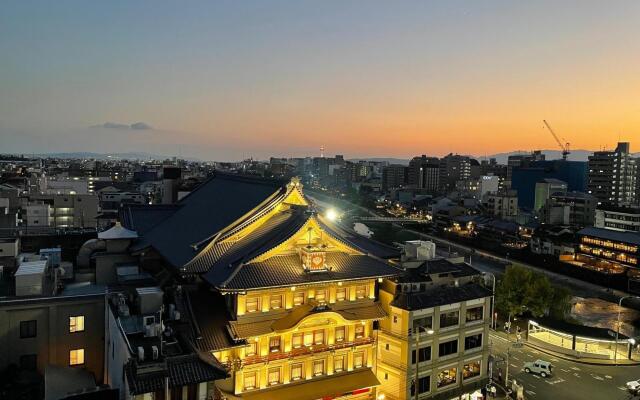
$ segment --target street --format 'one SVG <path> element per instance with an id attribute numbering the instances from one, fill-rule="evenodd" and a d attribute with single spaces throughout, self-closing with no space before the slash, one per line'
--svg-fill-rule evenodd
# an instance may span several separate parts
<path id="1" fill-rule="evenodd" d="M 513 342 L 509 342 L 501 335 L 490 333 L 490 340 L 493 355 L 506 359 L 507 349 L 511 347 L 509 359 L 509 380 L 515 379 L 519 383 L 524 385 L 526 399 L 560 399 L 565 400 L 604 399 L 608 400 L 627 399 L 638 399 L 628 393 L 625 386 L 626 382 L 633 380 L 640 379 L 640 367 L 634 366 L 608 366 L 590 365 L 564 360 L 536 350 L 525 345 L 520 347 L 514 347 Z M 533 361 L 537 359 L 551 362 L 554 368 L 552 377 L 543 378 L 534 374 L 527 374 L 523 369 L 524 362 Z M 501 368 L 503 379 L 506 375 L 506 368 L 505 361 L 495 364 L 493 373 L 495 378 L 498 372 L 496 368 Z M 515 341 L 515 335 L 511 334 L 511 339 Z"/>

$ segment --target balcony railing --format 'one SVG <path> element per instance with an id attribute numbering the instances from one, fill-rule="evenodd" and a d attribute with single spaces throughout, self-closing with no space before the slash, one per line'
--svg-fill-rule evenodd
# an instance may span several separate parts
<path id="1" fill-rule="evenodd" d="M 333 351 L 356 346 L 371 344 L 375 343 L 375 339 L 371 337 L 367 337 L 348 342 L 341 342 L 330 345 L 323 344 L 319 345 L 305 346 L 299 348 L 295 348 L 288 352 L 273 352 L 263 356 L 251 356 L 247 357 L 242 360 L 243 365 L 250 365 L 285 359 L 289 359 L 303 355 L 315 354 L 329 351 Z"/>

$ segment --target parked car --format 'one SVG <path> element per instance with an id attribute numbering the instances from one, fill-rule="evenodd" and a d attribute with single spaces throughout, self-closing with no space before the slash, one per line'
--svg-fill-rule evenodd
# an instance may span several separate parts
<path id="1" fill-rule="evenodd" d="M 527 373 L 533 373 L 538 374 L 543 377 L 552 376 L 553 365 L 549 362 L 541 360 L 537 360 L 532 362 L 526 362 L 524 365 L 524 371 Z"/>
<path id="2" fill-rule="evenodd" d="M 635 395 L 640 393 L 640 379 L 638 380 L 630 381 L 626 383 L 626 386 L 629 392 Z"/>

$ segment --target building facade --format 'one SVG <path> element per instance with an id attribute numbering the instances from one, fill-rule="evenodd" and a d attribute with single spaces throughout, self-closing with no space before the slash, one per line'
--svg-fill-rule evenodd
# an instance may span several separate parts
<path id="1" fill-rule="evenodd" d="M 619 143 L 614 151 L 603 151 L 595 152 L 589 159 L 588 192 L 598 199 L 599 204 L 607 204 L 619 206 L 627 206 L 636 204 L 638 199 L 637 186 L 638 162 L 630 153 L 630 144 L 625 142 Z"/>

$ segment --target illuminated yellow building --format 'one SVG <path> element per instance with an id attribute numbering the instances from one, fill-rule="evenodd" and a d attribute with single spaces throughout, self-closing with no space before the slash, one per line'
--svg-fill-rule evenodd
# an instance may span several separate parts
<path id="1" fill-rule="evenodd" d="M 375 375 L 375 324 L 386 315 L 376 298 L 378 286 L 383 279 L 399 274 L 400 270 L 374 254 L 376 248 L 389 252 L 387 247 L 366 241 L 356 244 L 349 235 L 325 217 L 317 214 L 303 195 L 299 181 L 294 180 L 285 188 L 207 242 L 196 257 L 184 267 L 185 271 L 206 271 L 200 277 L 214 292 L 208 300 L 191 298 L 203 335 L 229 337 L 229 344 L 204 347 L 229 368 L 230 378 L 216 382 L 218 397 L 228 399 L 318 399 L 323 398 L 372 399 L 379 382 Z M 226 321 L 206 324 L 207 313 L 215 312 L 202 304 L 224 301 Z"/>

